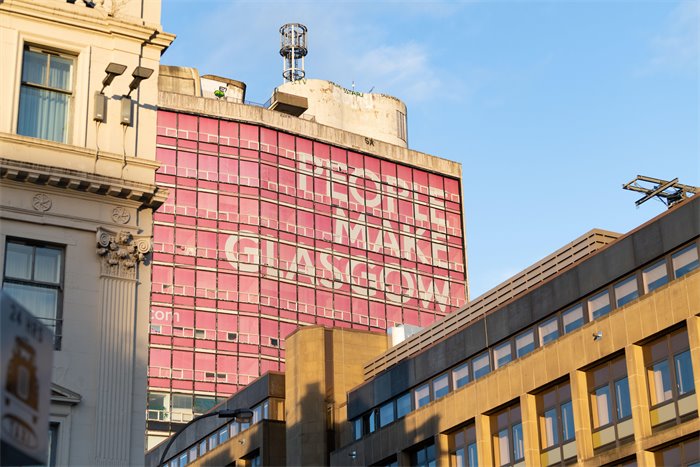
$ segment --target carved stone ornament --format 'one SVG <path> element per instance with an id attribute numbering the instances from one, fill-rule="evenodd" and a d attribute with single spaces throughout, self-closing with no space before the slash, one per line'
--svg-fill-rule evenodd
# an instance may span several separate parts
<path id="1" fill-rule="evenodd" d="M 33 196 L 32 204 L 33 208 L 38 211 L 45 212 L 51 209 L 52 205 L 52 201 L 48 195 L 42 193 L 38 193 Z"/>
<path id="2" fill-rule="evenodd" d="M 97 253 L 102 259 L 102 274 L 126 278 L 135 278 L 137 264 L 142 261 L 152 248 L 150 237 L 146 236 L 134 236 L 130 232 L 124 231 L 115 232 L 100 228 L 97 232 Z"/>
<path id="3" fill-rule="evenodd" d="M 112 218 L 115 223 L 124 224 L 128 223 L 131 217 L 129 212 L 126 208 L 120 207 L 115 207 L 112 212 Z"/>

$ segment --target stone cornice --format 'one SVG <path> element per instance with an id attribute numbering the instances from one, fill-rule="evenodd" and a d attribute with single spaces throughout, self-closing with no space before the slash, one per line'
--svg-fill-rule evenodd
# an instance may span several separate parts
<path id="1" fill-rule="evenodd" d="M 160 189 L 154 185 L 146 184 L 57 167 L 24 162 L 0 158 L 0 179 L 6 179 L 39 185 L 48 185 L 73 191 L 90 193 L 141 202 L 141 208 L 157 209 L 167 199 L 167 190 Z"/>
<path id="2" fill-rule="evenodd" d="M 104 34 L 112 34 L 143 42 L 148 42 L 155 46 L 166 49 L 176 37 L 172 34 L 163 32 L 161 25 L 145 23 L 141 18 L 123 16 L 119 17 L 110 16 L 103 8 L 83 8 L 77 9 L 72 5 L 54 0 L 6 0 L 0 3 L 0 13 L 11 14 L 25 16 L 37 21 L 45 21 Z"/>
<path id="3" fill-rule="evenodd" d="M 18 145 L 51 151 L 59 156 L 79 156 L 88 158 L 92 160 L 96 159 L 96 151 L 94 148 L 88 148 L 81 146 L 76 146 L 47 140 L 8 133 L 0 132 L 0 147 L 6 152 L 5 148 L 9 148 L 9 145 Z M 104 152 L 100 151 L 97 155 L 98 160 L 118 161 L 122 162 L 126 161 L 127 166 L 146 168 L 155 171 L 161 166 L 160 162 L 142 157 L 124 156 L 113 153 Z"/>

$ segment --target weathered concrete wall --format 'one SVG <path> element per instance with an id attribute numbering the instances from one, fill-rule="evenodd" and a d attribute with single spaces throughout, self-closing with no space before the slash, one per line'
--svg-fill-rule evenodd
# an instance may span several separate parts
<path id="1" fill-rule="evenodd" d="M 386 349 L 387 344 L 386 335 L 353 330 L 329 329 L 318 326 L 300 328 L 287 338 L 286 393 L 287 465 L 328 465 L 328 454 L 334 447 L 339 428 L 347 426 L 345 403 L 347 391 L 363 381 L 363 365 L 365 361 Z M 328 432 L 334 433 L 329 437 Z"/>
<path id="2" fill-rule="evenodd" d="M 309 119 L 321 124 L 343 129 L 347 131 L 407 148 L 407 137 L 406 120 L 407 110 L 405 104 L 397 98 L 382 94 L 364 93 L 346 89 L 330 81 L 314 79 L 306 79 L 298 81 L 286 83 L 278 87 L 278 91 L 308 98 L 308 109 L 300 118 Z"/>

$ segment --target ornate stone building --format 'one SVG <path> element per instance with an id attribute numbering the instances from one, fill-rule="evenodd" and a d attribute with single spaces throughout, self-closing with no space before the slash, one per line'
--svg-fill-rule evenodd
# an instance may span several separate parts
<path id="1" fill-rule="evenodd" d="M 175 38 L 160 27 L 160 1 L 110 0 L 105 1 L 11 0 L 0 2 L 0 40 L 2 44 L 0 92 L 0 223 L 0 251 L 3 289 L 42 320 L 55 334 L 50 434 L 49 465 L 135 465 L 143 462 L 145 421 L 146 376 L 152 213 L 168 196 L 155 186 L 155 143 L 157 84 L 160 55 Z"/>

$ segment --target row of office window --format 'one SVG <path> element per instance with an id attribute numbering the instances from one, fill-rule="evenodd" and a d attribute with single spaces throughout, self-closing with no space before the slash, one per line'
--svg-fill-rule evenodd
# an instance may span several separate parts
<path id="1" fill-rule="evenodd" d="M 284 409 L 283 402 L 274 399 L 273 404 L 279 405 L 271 412 L 271 401 L 268 399 L 251 408 L 253 415 L 252 420 L 248 423 L 243 423 L 236 421 L 232 421 L 212 432 L 166 462 L 165 467 L 182 467 L 193 462 L 218 446 L 263 420 L 283 420 Z M 259 456 L 252 455 L 249 460 L 251 463 L 246 465 L 261 465 Z"/>
<path id="2" fill-rule="evenodd" d="M 618 281 L 613 283 L 585 298 L 580 302 L 557 313 L 515 336 L 492 347 L 352 421 L 355 439 L 359 439 L 421 407 L 471 382 L 479 379 L 494 370 L 582 326 L 639 297 L 656 289 L 670 280 L 678 278 L 699 267 L 697 242 L 693 242 Z M 654 377 L 650 384 L 652 388 L 653 400 L 666 401 L 675 396 L 689 392 L 693 386 L 692 378 L 687 375 L 691 371 L 689 352 L 675 354 L 656 363 L 653 371 Z M 599 388 L 599 400 L 613 400 L 617 394 L 629 394 L 626 378 L 613 385 Z M 607 410 L 599 414 L 600 427 L 628 417 L 629 408 L 621 406 L 615 414 Z M 667 409 L 652 413 L 661 423 L 670 420 L 672 410 Z M 680 414 L 686 409 L 679 408 L 673 413 Z M 684 389 L 672 389 L 680 383 Z"/>
<path id="3" fill-rule="evenodd" d="M 653 429 L 661 429 L 698 416 L 687 329 L 676 327 L 641 343 L 647 377 L 651 425 Z M 586 369 L 587 389 L 589 396 L 593 446 L 596 452 L 633 441 L 632 408 L 625 356 L 619 354 Z M 571 388 L 568 378 L 551 384 L 535 393 L 540 453 L 539 464 L 546 466 L 574 463 L 577 455 Z M 525 454 L 521 408 L 517 402 L 488 415 L 490 419 L 493 461 L 496 466 L 523 466 Z M 479 465 L 476 443 L 477 436 L 473 420 L 448 434 L 451 465 L 461 467 Z M 661 451 L 656 455 L 664 459 L 682 455 L 687 451 L 674 448 L 671 452 Z M 386 419 L 385 404 L 378 412 L 380 427 Z M 364 428 L 371 427 L 371 417 L 364 420 Z M 398 398 L 406 404 L 410 404 L 410 399 Z M 662 465 L 689 465 L 680 463 Z M 403 414 L 410 410 L 405 406 Z"/>
<path id="4" fill-rule="evenodd" d="M 593 433 L 593 445 L 596 450 L 633 441 L 632 416 L 629 388 L 624 355 L 596 365 L 588 371 L 589 390 Z M 539 465 L 547 466 L 574 463 L 577 455 L 574 420 L 570 385 L 568 381 L 559 381 L 536 394 L 536 400 L 540 448 Z M 518 404 L 514 404 L 490 415 L 493 461 L 496 466 L 513 466 L 524 465 L 524 450 L 521 410 Z M 476 432 L 474 421 L 470 422 L 449 434 L 449 449 L 452 466 L 468 467 L 479 466 L 476 442 Z M 693 465 L 700 460 L 697 438 L 656 451 L 658 465 Z M 666 334 L 643 345 L 645 353 L 656 351 L 674 341 L 680 348 L 661 350 L 661 360 L 666 359 L 676 351 L 676 356 L 689 354 L 687 333 L 683 328 Z M 654 371 L 655 363 L 645 356 L 645 365 L 649 374 L 648 383 L 662 380 L 666 383 L 672 381 L 676 373 L 692 378 L 691 362 L 679 364 L 673 374 L 661 378 Z M 689 392 L 688 401 L 694 400 L 694 389 L 691 383 L 682 383 L 675 385 L 679 396 L 673 395 L 675 405 Z M 652 426 L 658 426 L 659 420 L 654 420 L 654 405 L 652 396 Z M 697 416 L 697 405 L 693 414 L 689 412 L 684 415 Z"/>
<path id="5" fill-rule="evenodd" d="M 221 397 L 217 399 L 216 397 L 199 395 L 171 393 L 152 392 L 148 392 L 148 403 L 147 420 L 162 421 L 187 422 L 197 415 L 203 414 L 209 411 L 218 403 L 222 402 L 226 398 Z"/>
<path id="6" fill-rule="evenodd" d="M 563 425 L 557 425 L 551 415 L 552 408 L 547 409 L 548 403 L 557 406 L 555 399 L 562 398 L 558 403 L 564 414 L 571 405 L 570 391 L 567 383 L 554 387 L 542 393 L 538 399 L 538 417 L 540 421 L 540 437 L 543 449 L 538 465 L 568 465 L 576 463 L 576 449 L 572 416 L 570 412 Z M 525 460 L 521 413 L 519 405 L 513 405 L 494 413 L 491 417 L 493 448 L 493 466 L 523 466 Z M 475 423 L 471 420 L 450 434 L 448 444 L 450 465 L 456 467 L 479 467 L 479 462 Z M 698 467 L 700 463 L 700 438 L 696 436 L 679 440 L 654 450 L 654 455 L 657 465 Z M 437 463 L 436 447 L 434 441 L 430 440 L 408 450 L 411 465 L 423 467 L 435 467 Z M 621 467 L 637 467 L 635 456 L 617 461 L 614 465 Z M 394 467 L 399 464 L 394 458 L 373 465 L 385 467 Z M 546 450 L 555 444 L 555 449 Z M 558 436 L 563 436 L 560 443 Z"/>
<path id="7" fill-rule="evenodd" d="M 160 110 L 158 114 L 158 144 L 168 149 L 175 148 L 228 157 L 235 156 L 274 162 L 274 166 L 290 167 L 322 178 L 344 180 L 351 178 L 356 179 L 370 187 L 387 186 L 387 192 L 393 192 L 389 187 L 398 187 L 402 194 L 407 191 L 458 202 L 461 198 L 458 180 L 406 165 L 347 150 L 324 143 L 255 125 Z M 200 159 L 198 165 L 194 154 L 189 154 L 189 160 L 175 161 L 171 159 L 163 162 L 189 169 L 189 172 L 172 172 L 179 175 L 192 176 L 197 173 L 201 177 L 209 172 L 217 172 L 212 159 Z M 278 155 L 279 159 L 269 157 Z"/>
<path id="8" fill-rule="evenodd" d="M 649 386 L 652 427 L 667 426 L 669 421 L 680 421 L 697 416 L 697 407 L 694 396 L 694 386 L 687 331 L 681 327 L 643 344 Z M 593 431 L 593 446 L 597 450 L 633 441 L 632 414 L 628 379 L 624 355 L 598 364 L 587 371 L 587 376 L 591 408 L 590 414 Z M 539 464 L 544 466 L 566 464 L 575 462 L 577 453 L 571 391 L 568 380 L 560 381 L 536 393 L 536 401 L 540 449 Z M 497 466 L 522 466 L 525 456 L 521 410 L 517 403 L 490 414 L 493 463 Z M 475 426 L 473 420 L 449 434 L 449 449 L 451 465 L 459 467 L 478 466 L 477 439 Z M 657 451 L 656 458 L 664 461 L 662 465 L 692 465 L 700 459 L 700 454 L 697 450 L 697 439 Z M 663 420 L 654 414 L 664 405 L 670 407 L 673 417 Z M 658 402 L 658 387 L 667 388 L 663 401 Z M 671 369 L 658 371 L 667 362 Z M 425 445 L 415 451 L 426 451 Z"/>

